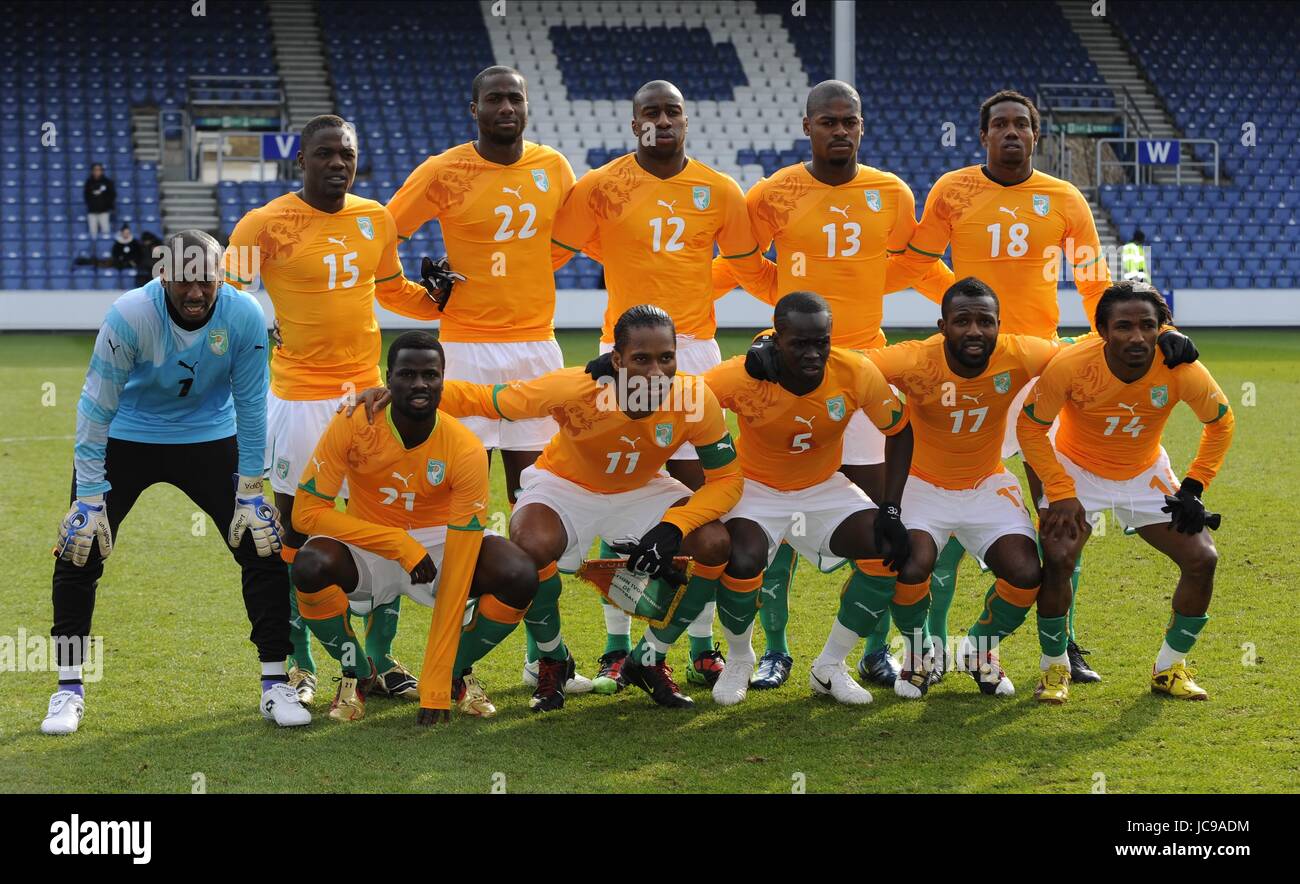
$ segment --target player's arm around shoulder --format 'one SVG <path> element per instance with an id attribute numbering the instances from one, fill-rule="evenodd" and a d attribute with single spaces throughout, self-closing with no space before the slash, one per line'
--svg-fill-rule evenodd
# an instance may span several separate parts
<path id="1" fill-rule="evenodd" d="M 722 410 L 715 395 L 700 377 L 691 377 L 698 408 L 692 408 L 687 417 L 688 431 L 685 440 L 695 446 L 704 474 L 705 482 L 684 505 L 669 509 L 662 520 L 678 527 L 684 536 L 705 523 L 721 518 L 738 503 L 743 493 L 744 479 L 737 461 L 734 441 L 727 429 Z"/>

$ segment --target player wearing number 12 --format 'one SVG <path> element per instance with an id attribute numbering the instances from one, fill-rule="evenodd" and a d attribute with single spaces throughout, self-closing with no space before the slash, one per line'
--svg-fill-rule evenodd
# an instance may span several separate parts
<path id="1" fill-rule="evenodd" d="M 249 286 L 259 274 L 274 307 L 280 339 L 272 354 L 266 460 L 277 505 L 289 529 L 297 481 L 338 405 L 358 391 L 378 385 L 381 335 L 374 313 L 375 302 L 404 315 L 432 320 L 439 308 L 423 285 L 405 280 L 397 253 L 398 231 L 390 213 L 380 204 L 348 193 L 355 174 L 359 147 L 353 127 L 335 115 L 313 117 L 304 127 L 297 161 L 303 175 L 303 189 L 280 197 L 244 216 L 232 231 L 226 255 L 226 281 L 237 287 Z M 381 671 L 380 689 L 415 699 L 415 678 L 389 655 L 398 617 L 375 613 L 367 639 L 367 651 Z M 298 614 L 296 597 L 291 597 L 293 653 L 290 676 L 306 703 L 315 696 L 315 667 L 310 648 L 310 634 Z M 282 556 L 291 564 L 306 537 L 287 529 Z"/>
<path id="2" fill-rule="evenodd" d="M 1157 336 L 1172 319 L 1162 295 L 1146 283 L 1120 282 L 1107 290 L 1098 304 L 1095 322 L 1101 338 L 1070 347 L 1047 366 L 1017 422 L 1018 435 L 1028 461 L 1042 478 L 1046 497 L 1039 502 L 1044 574 L 1038 605 L 1042 673 L 1036 695 L 1040 701 L 1058 704 L 1066 701 L 1071 677 L 1066 650 L 1066 614 L 1071 599 L 1070 575 L 1092 528 L 1088 516 L 1113 509 L 1120 522 L 1179 565 L 1180 576 L 1173 594 L 1171 618 L 1153 668 L 1152 690 L 1182 699 L 1203 700 L 1207 693 L 1193 681 L 1185 659 L 1207 621 L 1218 552 L 1206 528 L 1218 523 L 1206 513 L 1201 497 L 1222 466 L 1233 435 L 1235 418 L 1221 389 L 1200 361 L 1170 369 L 1158 357 Z M 1178 401 L 1186 402 L 1203 424 L 1199 448 L 1182 484 L 1176 482 L 1160 437 L 1171 412 Z M 1058 414 L 1061 420 L 1054 447 L 1047 433 Z"/>

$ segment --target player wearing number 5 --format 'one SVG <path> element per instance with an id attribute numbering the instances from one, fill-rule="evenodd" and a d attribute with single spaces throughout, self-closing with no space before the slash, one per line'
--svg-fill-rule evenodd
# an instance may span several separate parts
<path id="1" fill-rule="evenodd" d="M 237 287 L 248 286 L 259 275 L 275 309 L 279 338 L 271 358 L 271 391 L 268 399 L 266 464 L 286 529 L 283 556 L 290 566 L 305 537 L 290 528 L 296 485 L 316 444 L 340 402 L 359 390 L 378 386 L 381 333 L 373 311 L 375 302 L 409 317 L 433 319 L 439 307 L 422 285 L 404 279 L 397 253 L 397 230 L 390 213 L 380 204 L 348 193 L 357 167 L 358 145 L 354 128 L 337 116 L 321 115 L 304 125 L 298 159 L 304 186 L 246 214 L 232 232 L 225 259 L 226 281 Z M 380 693 L 397 693 L 414 700 L 418 695 L 414 677 L 389 656 L 397 618 L 375 614 L 366 649 L 381 673 Z M 291 597 L 293 650 L 290 677 L 305 702 L 310 703 L 315 691 L 315 665 L 310 652 L 310 636 Z"/>
<path id="2" fill-rule="evenodd" d="M 264 500 L 261 479 L 265 439 L 267 377 L 265 316 L 255 298 L 220 283 L 221 247 L 210 235 L 191 229 L 168 238 L 160 278 L 123 295 L 110 308 L 98 335 L 78 406 L 71 509 L 60 528 L 53 579 L 53 635 L 57 646 L 59 685 L 40 729 L 51 735 L 77 731 L 84 709 L 83 664 L 96 662 L 85 659 L 98 582 L 123 520 L 144 490 L 160 482 L 180 489 L 222 529 L 242 572 L 243 597 L 262 668 L 261 712 L 281 726 L 308 724 L 310 716 L 288 684 L 283 661 L 289 650 L 287 573 L 278 555 L 281 531 L 276 511 Z M 176 549 L 193 540 L 187 522 L 147 546 Z"/>

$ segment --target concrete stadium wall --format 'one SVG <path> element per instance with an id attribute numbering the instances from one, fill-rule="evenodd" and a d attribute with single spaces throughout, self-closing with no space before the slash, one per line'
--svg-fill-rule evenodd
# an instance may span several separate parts
<path id="1" fill-rule="evenodd" d="M 1300 326 L 1300 289 L 1241 290 L 1237 289 L 1183 290 L 1173 294 L 1175 318 L 1180 326 Z M 59 330 L 97 331 L 107 310 L 120 292 L 97 291 L 0 291 L 0 330 L 16 331 Z M 606 306 L 605 290 L 561 290 L 557 296 L 556 327 L 561 328 L 597 328 Z M 912 290 L 886 296 L 884 328 L 931 328 L 939 314 L 937 306 Z M 770 324 L 771 308 L 741 291 L 733 291 L 715 304 L 721 328 L 757 328 Z M 1080 299 L 1075 289 L 1063 289 L 1060 294 L 1062 327 L 1086 326 Z M 379 309 L 377 313 L 383 329 L 421 327 L 426 324 Z M 265 292 L 257 293 L 271 323 L 274 314 Z"/>

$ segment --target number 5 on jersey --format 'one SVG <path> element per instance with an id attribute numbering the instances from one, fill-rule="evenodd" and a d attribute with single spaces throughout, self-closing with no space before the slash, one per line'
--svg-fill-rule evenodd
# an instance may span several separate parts
<path id="1" fill-rule="evenodd" d="M 342 283 L 341 288 L 351 288 L 358 282 L 360 273 L 354 262 L 358 258 L 358 253 L 354 251 L 346 253 L 342 257 L 342 268 L 347 277 Z M 322 260 L 329 267 L 328 289 L 332 290 L 336 288 L 338 272 L 338 256 L 331 254 L 322 256 Z"/>

